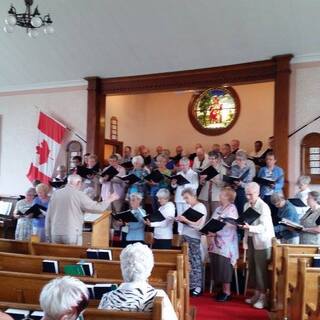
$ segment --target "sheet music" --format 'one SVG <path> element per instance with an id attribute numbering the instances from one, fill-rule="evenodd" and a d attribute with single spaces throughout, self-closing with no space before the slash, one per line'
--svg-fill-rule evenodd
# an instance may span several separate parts
<path id="1" fill-rule="evenodd" d="M 85 213 L 84 216 L 84 221 L 87 222 L 93 222 L 100 218 L 102 215 L 103 214 L 89 213 Z"/>
<path id="2" fill-rule="evenodd" d="M 0 201 L 0 215 L 9 215 L 11 211 L 12 207 L 12 202 Z"/>

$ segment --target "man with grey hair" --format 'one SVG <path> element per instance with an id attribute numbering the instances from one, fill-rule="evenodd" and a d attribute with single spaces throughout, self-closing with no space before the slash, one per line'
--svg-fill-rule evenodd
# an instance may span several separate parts
<path id="1" fill-rule="evenodd" d="M 78 245 L 82 245 L 82 232 L 85 212 L 96 213 L 101 213 L 107 209 L 112 201 L 119 199 L 116 194 L 109 194 L 104 201 L 99 203 L 90 199 L 85 193 L 81 191 L 82 179 L 79 175 L 73 174 L 68 177 L 68 183 L 65 188 L 59 189 L 52 195 L 50 203 L 47 212 L 45 223 L 46 236 L 48 241 L 53 243 L 57 243 Z"/>
<path id="2" fill-rule="evenodd" d="M 244 205 L 244 210 L 252 208 L 261 215 L 250 225 L 246 223 L 242 226 L 245 232 L 243 241 L 244 247 L 248 249 L 249 273 L 249 280 L 252 286 L 255 290 L 254 296 L 250 299 L 246 299 L 246 303 L 252 304 L 256 309 L 262 309 L 266 307 L 266 291 L 268 288 L 268 274 L 267 270 L 268 262 L 271 256 L 272 239 L 275 235 L 269 206 L 259 197 L 260 189 L 259 185 L 254 182 L 250 182 L 245 187 L 245 192 L 248 202 Z"/>

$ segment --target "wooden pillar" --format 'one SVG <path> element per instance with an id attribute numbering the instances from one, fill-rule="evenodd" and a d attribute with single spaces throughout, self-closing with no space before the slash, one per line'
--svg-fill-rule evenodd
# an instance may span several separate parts
<path id="1" fill-rule="evenodd" d="M 105 107 L 106 103 L 105 95 L 101 91 L 101 79 L 97 77 L 89 77 L 84 79 L 88 81 L 88 95 L 87 118 L 87 152 L 94 153 L 97 155 L 101 164 L 103 162 L 104 154 L 105 125 Z"/>
<path id="2" fill-rule="evenodd" d="M 289 54 L 287 55 L 283 55 L 272 57 L 276 64 L 275 88 L 274 109 L 274 150 L 277 156 L 277 161 L 278 165 L 284 169 L 286 177 L 288 173 L 288 150 L 289 118 L 289 100 L 290 78 L 291 69 L 290 66 L 290 61 L 294 55 Z M 287 192 L 287 183 L 285 189 Z"/>

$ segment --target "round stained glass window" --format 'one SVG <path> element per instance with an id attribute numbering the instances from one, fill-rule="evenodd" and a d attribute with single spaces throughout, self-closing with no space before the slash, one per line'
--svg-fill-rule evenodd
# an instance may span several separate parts
<path id="1" fill-rule="evenodd" d="M 209 135 L 219 135 L 229 130 L 235 123 L 239 115 L 240 109 L 240 100 L 235 90 L 230 87 L 220 87 L 218 88 L 212 88 L 208 89 L 196 96 L 194 96 L 189 106 L 189 114 L 191 122 L 196 129 L 202 133 Z"/>

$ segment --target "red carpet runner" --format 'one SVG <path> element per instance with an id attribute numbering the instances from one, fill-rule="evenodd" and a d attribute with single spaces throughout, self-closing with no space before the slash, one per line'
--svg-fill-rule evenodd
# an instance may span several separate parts
<path id="1" fill-rule="evenodd" d="M 219 303 L 212 299 L 209 294 L 206 294 L 201 297 L 191 299 L 191 305 L 196 307 L 196 320 L 269 320 L 268 312 L 265 310 L 259 310 L 255 309 L 249 305 L 245 304 L 243 297 L 233 297 L 232 300 L 225 303 Z"/>

